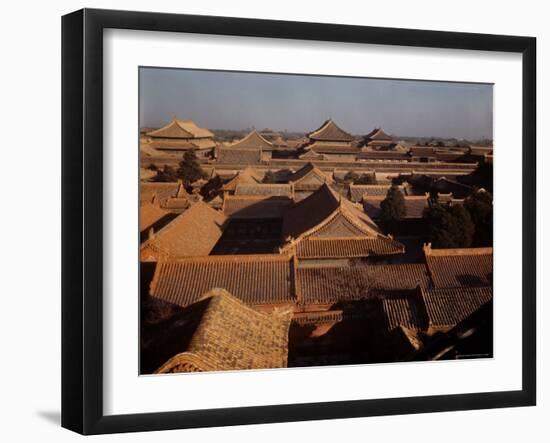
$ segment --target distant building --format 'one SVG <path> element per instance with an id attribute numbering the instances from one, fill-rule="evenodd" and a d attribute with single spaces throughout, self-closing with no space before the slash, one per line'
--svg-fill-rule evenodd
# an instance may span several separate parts
<path id="1" fill-rule="evenodd" d="M 362 150 L 373 150 L 377 151 L 382 150 L 389 150 L 395 147 L 396 145 L 393 137 L 389 135 L 381 128 L 374 128 L 370 133 L 365 136 L 362 141 Z"/>
<path id="2" fill-rule="evenodd" d="M 276 147 L 254 129 L 244 137 L 228 146 L 221 147 L 217 148 L 216 157 L 218 163 L 243 165 L 257 164 L 263 161 L 269 161 L 272 156 L 272 152 Z"/>
<path id="3" fill-rule="evenodd" d="M 159 129 L 151 131 L 146 134 L 149 138 L 151 146 L 158 150 L 173 153 L 182 153 L 189 150 L 195 151 L 198 157 L 207 157 L 211 155 L 216 144 L 213 139 L 214 134 L 207 129 L 198 127 L 192 120 L 182 120 L 174 118 L 169 124 Z"/>
<path id="4" fill-rule="evenodd" d="M 354 159 L 359 150 L 354 144 L 354 137 L 340 128 L 332 119 L 328 119 L 316 130 L 307 134 L 308 141 L 302 148 L 304 156 L 308 151 L 312 151 L 311 156 L 316 155 L 323 155 L 325 159 L 336 158 L 343 158 Z"/>

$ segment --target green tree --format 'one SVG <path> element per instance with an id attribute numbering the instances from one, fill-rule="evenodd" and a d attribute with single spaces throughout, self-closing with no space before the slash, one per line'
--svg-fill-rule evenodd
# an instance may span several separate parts
<path id="1" fill-rule="evenodd" d="M 350 171 L 346 173 L 344 177 L 344 181 L 348 183 L 355 183 L 356 181 L 359 177 L 357 173 L 353 171 Z"/>
<path id="2" fill-rule="evenodd" d="M 178 177 L 178 176 L 175 170 L 171 167 L 165 164 L 162 170 L 157 170 L 157 174 L 154 179 L 154 181 L 159 182 L 176 182 Z"/>
<path id="3" fill-rule="evenodd" d="M 439 204 L 434 204 L 427 209 L 424 215 L 429 231 L 429 238 L 434 248 L 458 248 L 471 246 L 475 229 L 469 212 L 461 205 L 443 206 Z"/>
<path id="4" fill-rule="evenodd" d="M 210 178 L 208 182 L 203 185 L 200 191 L 200 193 L 203 197 L 207 201 L 212 199 L 221 194 L 221 189 L 223 184 L 221 178 L 217 175 L 213 176 L 215 177 Z"/>
<path id="5" fill-rule="evenodd" d="M 379 220 L 382 227 L 386 232 L 394 233 L 397 229 L 399 221 L 406 215 L 406 209 L 404 197 L 402 192 L 396 185 L 392 185 L 388 191 L 385 199 L 380 204 L 381 211 Z"/>
<path id="6" fill-rule="evenodd" d="M 265 173 L 265 174 L 262 180 L 262 183 L 266 183 L 267 184 L 276 182 L 276 175 L 273 171 L 269 170 Z"/>
<path id="7" fill-rule="evenodd" d="M 493 207 L 492 196 L 489 192 L 482 190 L 477 190 L 464 200 L 464 206 L 468 211 L 475 226 L 475 232 L 473 242 L 475 246 L 492 246 L 493 240 Z"/>
<path id="8" fill-rule="evenodd" d="M 185 186 L 189 186 L 196 181 L 200 179 L 206 178 L 206 174 L 202 169 L 199 163 L 194 151 L 190 150 L 184 152 L 182 161 L 180 161 L 178 170 L 177 171 L 178 178 L 180 178 Z"/>

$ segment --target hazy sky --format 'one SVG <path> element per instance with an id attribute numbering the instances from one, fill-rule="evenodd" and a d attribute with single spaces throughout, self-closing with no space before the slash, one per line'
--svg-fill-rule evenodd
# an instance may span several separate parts
<path id="1" fill-rule="evenodd" d="M 265 74 L 175 69 L 140 68 L 140 126 L 162 127 L 175 116 L 182 119 L 192 119 L 200 126 L 212 129 L 270 128 L 280 131 L 308 132 L 319 127 L 323 121 L 330 117 L 346 131 L 359 135 L 368 133 L 374 126 L 381 126 L 389 133 L 402 136 L 430 136 L 474 139 L 492 137 L 493 85 L 478 84 L 316 76 Z"/>

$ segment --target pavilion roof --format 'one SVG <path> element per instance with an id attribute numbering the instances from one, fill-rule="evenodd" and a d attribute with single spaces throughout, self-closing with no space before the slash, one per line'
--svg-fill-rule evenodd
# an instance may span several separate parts
<path id="1" fill-rule="evenodd" d="M 259 150 L 269 151 L 275 149 L 274 144 L 269 141 L 265 138 L 255 129 L 248 133 L 245 137 L 241 139 L 227 147 L 227 149 L 246 149 Z"/>
<path id="2" fill-rule="evenodd" d="M 163 127 L 147 133 L 148 136 L 162 138 L 180 138 L 184 139 L 207 138 L 211 138 L 215 135 L 207 129 L 198 127 L 192 120 L 182 120 L 175 118 L 169 123 Z"/>
<path id="3" fill-rule="evenodd" d="M 203 256 L 208 255 L 222 235 L 226 219 L 223 213 L 214 209 L 202 201 L 198 201 L 159 231 L 151 238 L 142 244 L 141 251 L 142 260 L 155 259 L 166 257 L 174 258 L 192 256 Z"/>
<path id="4" fill-rule="evenodd" d="M 292 183 L 297 184 L 301 182 L 305 182 L 308 180 L 315 179 L 320 185 L 324 183 L 332 183 L 332 179 L 312 163 L 308 162 L 302 167 L 297 171 L 292 174 L 287 180 Z"/>
<path id="5" fill-rule="evenodd" d="M 316 130 L 309 133 L 308 138 L 312 140 L 329 141 L 353 141 L 353 136 L 341 129 L 332 119 L 328 119 Z"/>
<path id="6" fill-rule="evenodd" d="M 482 286 L 492 286 L 493 274 L 493 248 L 483 248 L 432 249 L 430 245 L 424 247 L 425 259 L 435 288 L 469 287 Z"/>
<path id="7" fill-rule="evenodd" d="M 270 314 L 261 313 L 251 308 L 223 289 L 214 289 L 205 294 L 197 304 L 199 309 L 189 309 L 197 317 L 198 324 L 187 345 L 185 351 L 176 354 L 154 372 L 158 373 L 234 370 L 287 367 L 288 333 L 292 313 L 290 309 L 276 311 Z"/>
<path id="8" fill-rule="evenodd" d="M 367 142 L 374 141 L 391 142 L 393 141 L 393 137 L 389 135 L 381 128 L 374 128 L 370 133 L 365 136 L 365 141 Z"/>
<path id="9" fill-rule="evenodd" d="M 250 167 L 246 167 L 237 173 L 230 181 L 223 185 L 223 190 L 228 191 L 235 191 L 237 185 L 241 184 L 252 185 L 261 183 L 261 174 L 254 169 Z"/>
<path id="10" fill-rule="evenodd" d="M 283 249 L 295 248 L 299 257 L 332 257 L 362 257 L 372 255 L 386 255 L 404 252 L 404 246 L 381 233 L 376 225 L 364 211 L 342 196 L 336 194 L 328 185 L 324 184 L 311 195 L 297 203 L 286 212 L 283 221 L 283 237 L 287 242 Z"/>
<path id="11" fill-rule="evenodd" d="M 376 235 L 380 233 L 377 226 L 371 219 L 352 203 L 344 197 L 339 195 L 325 183 L 316 191 L 308 197 L 296 204 L 286 213 L 283 225 L 283 234 L 286 236 L 291 236 L 295 239 L 312 233 L 318 231 L 338 215 L 342 214 L 348 221 L 347 225 L 358 235 Z"/>

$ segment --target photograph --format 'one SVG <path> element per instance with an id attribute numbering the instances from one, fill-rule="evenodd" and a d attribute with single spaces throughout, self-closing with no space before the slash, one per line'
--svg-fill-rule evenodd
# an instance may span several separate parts
<path id="1" fill-rule="evenodd" d="M 140 375 L 153 374 L 346 365 L 493 358 L 493 84 L 315 75 L 139 67 L 139 163 Z"/>

